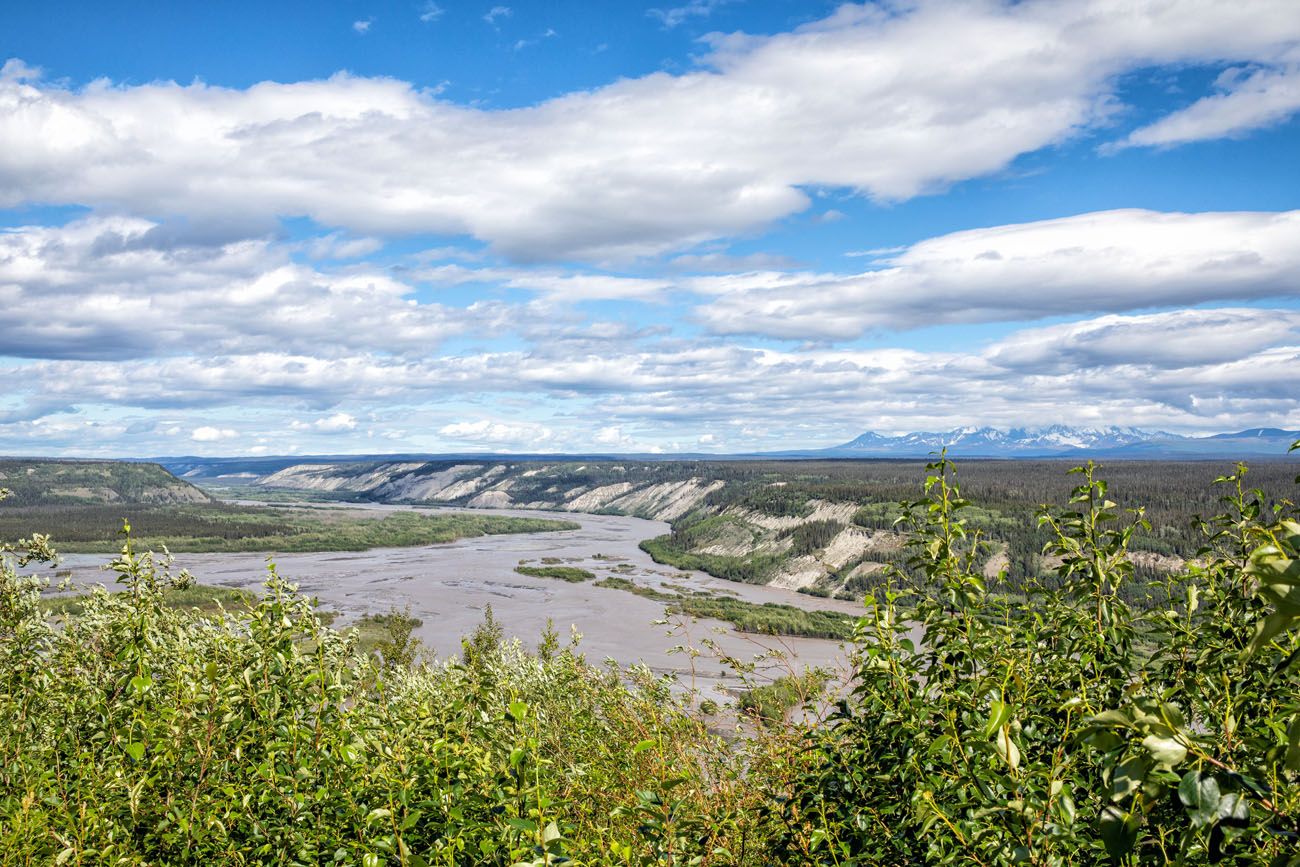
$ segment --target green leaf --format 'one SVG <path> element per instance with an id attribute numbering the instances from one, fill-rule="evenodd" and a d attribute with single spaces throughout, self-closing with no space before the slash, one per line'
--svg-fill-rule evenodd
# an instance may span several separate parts
<path id="1" fill-rule="evenodd" d="M 143 743 L 128 743 L 123 746 L 124 751 L 136 762 L 140 762 L 145 754 L 146 748 Z"/>
<path id="2" fill-rule="evenodd" d="M 1245 798 L 1239 793 L 1234 792 L 1223 796 L 1220 801 L 1216 813 L 1216 821 L 1238 824 L 1244 822 L 1249 819 L 1249 809 Z"/>
<path id="3" fill-rule="evenodd" d="M 130 681 L 131 688 L 140 694 L 144 693 L 152 686 L 152 678 L 147 674 L 134 676 Z"/>
<path id="4" fill-rule="evenodd" d="M 1220 790 L 1217 781 L 1213 776 L 1205 775 L 1198 771 L 1189 771 L 1182 779 L 1178 788 L 1179 799 L 1185 807 L 1194 827 L 1202 827 L 1217 819 L 1221 798 Z"/>
<path id="5" fill-rule="evenodd" d="M 1187 757 L 1187 747 L 1176 740 L 1152 735 L 1143 739 L 1142 744 L 1156 764 L 1171 767 L 1179 764 Z"/>
<path id="6" fill-rule="evenodd" d="M 514 701 L 509 704 L 508 713 L 517 722 L 521 722 L 527 717 L 529 710 L 529 706 L 525 703 L 521 701 Z"/>
<path id="7" fill-rule="evenodd" d="M 1112 800 L 1118 801 L 1129 795 L 1139 788 L 1151 767 L 1151 761 L 1147 756 L 1143 755 L 1129 758 L 1116 767 L 1112 777 L 1112 789 L 1111 796 Z"/>
<path id="8" fill-rule="evenodd" d="M 543 829 L 542 836 L 543 843 L 548 843 L 561 837 L 561 834 L 556 823 L 552 821 Z"/>
<path id="9" fill-rule="evenodd" d="M 1243 653 L 1243 658 L 1247 658 L 1257 653 L 1275 637 L 1290 628 L 1295 622 L 1300 621 L 1300 617 L 1289 613 L 1276 612 L 1256 622 L 1255 634 L 1250 643 Z"/>
<path id="10" fill-rule="evenodd" d="M 1116 710 L 1108 710 L 1089 718 L 1088 723 L 1092 725 L 1116 727 L 1131 727 L 1133 723 L 1131 716 L 1126 711 Z"/>
<path id="11" fill-rule="evenodd" d="M 1004 726 L 1011 719 L 1012 709 L 1010 705 L 1002 701 L 995 699 L 990 703 L 990 711 L 984 727 L 984 738 L 990 738 Z"/>
<path id="12" fill-rule="evenodd" d="M 1013 771 L 1019 767 L 1021 756 L 1020 751 L 1010 736 L 1009 730 L 1004 729 L 998 733 L 994 741 L 995 748 L 999 755 Z"/>
<path id="13" fill-rule="evenodd" d="M 1300 714 L 1293 717 L 1288 732 L 1288 746 L 1285 754 L 1284 765 L 1287 770 L 1292 771 L 1300 770 Z"/>
<path id="14" fill-rule="evenodd" d="M 635 745 L 632 751 L 633 755 L 637 755 L 656 746 L 657 745 L 657 741 L 653 739 L 647 739 L 641 741 Z"/>
<path id="15" fill-rule="evenodd" d="M 1100 832 L 1107 852 L 1115 860 L 1123 860 L 1132 850 L 1137 840 L 1138 818 L 1113 806 L 1105 807 L 1100 819 Z"/>

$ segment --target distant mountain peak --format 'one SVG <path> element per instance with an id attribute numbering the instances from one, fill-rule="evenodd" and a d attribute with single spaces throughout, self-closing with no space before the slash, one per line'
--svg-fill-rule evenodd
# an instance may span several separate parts
<path id="1" fill-rule="evenodd" d="M 1150 457 L 1237 458 L 1267 456 L 1284 457 L 1291 442 L 1300 437 L 1300 433 L 1273 428 L 1258 428 L 1206 437 L 1193 437 L 1123 425 L 1084 426 L 1078 427 L 1058 423 L 1046 426 L 1003 429 L 986 426 L 965 425 L 946 431 L 922 431 L 890 436 L 869 431 L 840 446 L 818 451 L 822 454 L 846 457 L 923 457 L 946 447 L 959 457 L 1067 457 L 1094 453 L 1120 457 Z"/>
<path id="2" fill-rule="evenodd" d="M 921 454 L 947 447 L 956 447 L 971 454 L 986 455 L 1054 455 L 1073 450 L 1087 450 L 1091 448 L 1111 448 L 1162 439 L 1178 438 L 1171 434 L 1112 425 L 1101 428 L 1072 428 L 1068 425 L 1056 424 L 1033 428 L 1016 428 L 1005 430 L 983 426 L 967 425 L 949 430 L 929 430 L 890 437 L 870 431 L 830 451 L 876 451 Z"/>

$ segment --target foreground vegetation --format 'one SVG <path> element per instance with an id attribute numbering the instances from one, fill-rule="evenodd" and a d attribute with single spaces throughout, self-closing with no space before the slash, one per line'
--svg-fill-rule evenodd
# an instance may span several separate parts
<path id="1" fill-rule="evenodd" d="M 166 604 L 185 584 L 127 544 L 113 565 L 125 592 L 90 595 L 78 616 L 53 625 L 41 605 L 41 582 L 14 569 L 51 555 L 42 537 L 8 549 L 0 576 L 0 770 L 0 850 L 9 862 L 37 864 L 408 864 L 851 865 L 1300 864 L 1300 522 L 1293 504 L 1251 489 L 1242 469 L 1216 483 L 1223 509 L 1194 527 L 1202 540 L 1190 567 L 1164 578 L 1158 596 L 1136 606 L 1123 590 L 1138 581 L 1131 550 L 1148 530 L 1144 513 L 1124 511 L 1092 467 L 1081 469 L 1066 506 L 1040 513 L 1053 579 L 1021 584 L 1027 605 L 978 568 L 988 554 L 975 507 L 962 497 L 952 464 L 942 459 L 929 466 L 923 496 L 904 507 L 906 559 L 872 595 L 855 635 L 855 678 L 821 722 L 810 712 L 782 725 L 785 707 L 820 685 L 806 673 L 747 695 L 752 710 L 770 720 L 729 745 L 710 735 L 684 697 L 647 671 L 595 667 L 549 633 L 533 655 L 503 638 L 489 619 L 453 662 L 418 662 L 402 618 L 385 621 L 389 642 L 365 656 L 272 571 L 263 597 L 218 619 Z"/>
<path id="2" fill-rule="evenodd" d="M 458 513 L 444 514 L 413 511 L 366 513 L 354 510 L 321 508 L 255 507 L 219 504 L 168 505 L 94 505 L 50 506 L 0 510 L 0 538 L 16 538 L 41 531 L 59 539 L 61 551 L 111 554 L 119 546 L 118 535 L 124 519 L 132 525 L 140 547 L 177 552 L 263 552 L 294 553 L 367 550 L 371 548 L 433 545 L 490 534 L 540 532 L 576 529 L 579 525 L 570 521 Z"/>

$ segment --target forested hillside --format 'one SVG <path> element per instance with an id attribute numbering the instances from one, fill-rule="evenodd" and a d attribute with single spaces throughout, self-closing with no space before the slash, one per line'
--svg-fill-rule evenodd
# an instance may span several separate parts
<path id="1" fill-rule="evenodd" d="M 200 489 L 177 478 L 157 464 L 113 461 L 0 460 L 0 486 L 13 492 L 11 497 L 0 503 L 0 509 L 15 509 L 42 506 L 68 506 L 114 504 L 157 504 L 208 503 L 213 499 Z"/>

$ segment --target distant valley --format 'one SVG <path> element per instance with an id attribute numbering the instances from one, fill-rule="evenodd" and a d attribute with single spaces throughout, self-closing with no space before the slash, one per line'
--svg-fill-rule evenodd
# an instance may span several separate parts
<path id="1" fill-rule="evenodd" d="M 679 568 L 701 570 L 726 579 L 857 600 L 884 578 L 886 565 L 905 559 L 894 525 L 900 501 L 918 498 L 925 473 L 923 462 L 914 460 L 597 460 L 500 458 L 420 461 L 306 461 L 257 475 L 249 471 L 222 475 L 222 463 L 189 466 L 189 477 L 226 494 L 252 498 L 289 495 L 374 502 L 617 514 L 669 522 L 673 531 L 641 545 L 659 562 Z M 1010 473 L 1004 461 L 961 460 L 964 494 L 978 504 L 971 521 L 991 542 L 981 564 L 989 578 L 1004 570 L 1016 586 L 1049 570 L 1033 518 L 1040 503 L 1064 504 L 1073 481 L 1060 460 L 1021 460 Z M 1135 541 L 1139 563 L 1152 577 L 1178 567 L 1202 542 L 1189 523 L 1194 514 L 1212 514 L 1219 505 L 1211 482 L 1232 463 L 1208 461 L 1167 462 L 1130 460 L 1114 462 L 1104 471 L 1121 506 L 1146 505 L 1154 530 Z M 1279 497 L 1291 495 L 1294 462 L 1259 461 L 1251 480 Z"/>

